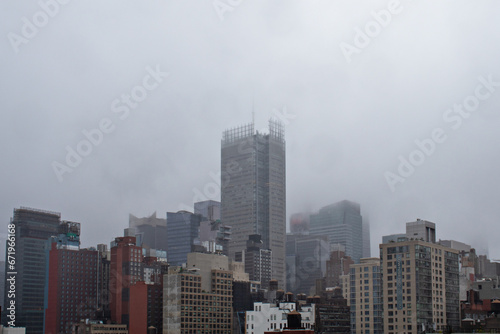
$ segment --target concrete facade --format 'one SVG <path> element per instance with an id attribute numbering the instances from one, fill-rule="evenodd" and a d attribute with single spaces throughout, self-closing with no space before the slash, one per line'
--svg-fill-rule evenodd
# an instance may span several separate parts
<path id="1" fill-rule="evenodd" d="M 380 262 L 380 258 L 362 258 L 359 264 L 354 264 L 350 266 L 349 282 L 349 295 L 351 315 L 351 333 L 362 334 L 383 334 L 383 314 L 382 291 L 382 282 Z"/>
<path id="2" fill-rule="evenodd" d="M 459 281 L 459 258 L 458 251 L 438 244 L 415 240 L 411 240 L 403 242 L 384 244 L 380 244 L 380 250 L 383 284 L 384 334 L 409 333 L 415 334 L 420 333 L 424 329 L 445 330 L 449 328 L 456 330 L 460 327 Z"/>

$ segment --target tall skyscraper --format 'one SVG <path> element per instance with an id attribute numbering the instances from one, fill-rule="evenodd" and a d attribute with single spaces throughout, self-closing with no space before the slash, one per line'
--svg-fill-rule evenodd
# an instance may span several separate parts
<path id="1" fill-rule="evenodd" d="M 286 210 L 286 169 L 284 128 L 281 122 L 269 120 L 269 134 L 262 134 L 254 130 L 254 124 L 246 125 L 225 131 L 223 134 L 221 154 L 221 217 L 223 222 L 232 228 L 232 238 L 229 244 L 229 255 L 234 258 L 235 253 L 244 250 L 249 236 L 255 234 L 262 235 L 263 248 L 272 250 L 272 278 L 277 280 L 282 288 L 286 286 L 285 271 Z"/>
<path id="2" fill-rule="evenodd" d="M 345 200 L 322 208 L 318 213 L 311 215 L 310 222 L 310 234 L 323 235 L 327 235 L 331 244 L 341 244 L 345 246 L 345 253 L 352 258 L 355 263 L 359 263 L 363 253 L 363 236 L 362 217 L 360 213 L 360 204 Z"/>
<path id="3" fill-rule="evenodd" d="M 47 239 L 58 234 L 61 214 L 59 213 L 21 207 L 14 210 L 14 215 L 9 225 L 9 230 L 15 230 L 15 254 L 11 255 L 15 257 L 15 267 L 9 269 L 9 244 L 6 242 L 6 275 L 15 270 L 16 274 L 15 289 L 15 298 L 9 298 L 10 283 L 6 281 L 4 305 L 10 306 L 12 300 L 15 304 L 15 327 L 26 327 L 26 333 L 40 334 L 44 332 L 44 306 L 47 263 L 45 250 L 47 246 Z M 6 316 L 7 312 L 3 312 L 3 323 L 7 324 Z"/>

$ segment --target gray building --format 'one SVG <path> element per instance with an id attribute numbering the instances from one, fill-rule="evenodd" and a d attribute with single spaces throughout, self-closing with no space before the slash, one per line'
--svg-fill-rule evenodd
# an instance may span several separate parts
<path id="1" fill-rule="evenodd" d="M 387 235 L 382 237 L 382 242 L 383 244 L 393 242 L 401 242 L 407 240 L 406 233 L 402 233 L 404 234 L 395 234 Z"/>
<path id="2" fill-rule="evenodd" d="M 196 214 L 200 214 L 207 220 L 213 221 L 218 220 L 221 218 L 221 203 L 217 201 L 211 200 L 205 200 L 207 201 L 203 201 L 194 203 L 194 213 Z"/>
<path id="3" fill-rule="evenodd" d="M 414 222 L 410 222 L 406 223 L 406 235 L 409 240 L 413 239 L 416 240 L 422 240 L 426 242 L 436 243 L 436 232 L 435 223 L 419 219 Z"/>
<path id="4" fill-rule="evenodd" d="M 228 244 L 231 238 L 231 227 L 224 224 L 219 220 L 205 220 L 200 223 L 200 230 L 199 237 L 201 245 L 209 252 L 214 253 L 221 253 L 228 256 Z"/>
<path id="5" fill-rule="evenodd" d="M 157 249 L 166 251 L 168 247 L 167 238 L 167 228 L 166 219 L 156 217 L 156 211 L 150 217 L 139 218 L 129 213 L 129 228 L 134 230 L 133 234 L 134 234 L 139 242 L 139 245 L 144 248 L 153 249 Z"/>
<path id="6" fill-rule="evenodd" d="M 245 272 L 249 274 L 249 279 L 252 281 L 257 281 L 261 282 L 261 287 L 265 289 L 269 289 L 269 283 L 272 278 L 272 251 L 263 247 L 263 242 L 260 235 L 250 235 L 248 240 L 246 249 L 243 251 L 235 253 L 235 261 L 244 262 Z"/>
<path id="7" fill-rule="evenodd" d="M 472 283 L 472 289 L 479 292 L 479 300 L 489 300 L 500 299 L 500 277 L 497 276 L 496 278 L 489 278 L 480 280 Z"/>
<path id="8" fill-rule="evenodd" d="M 363 254 L 363 228 L 362 217 L 360 213 L 360 204 L 345 200 L 324 207 L 317 213 L 311 215 L 310 222 L 310 234 L 320 235 L 324 235 L 328 236 L 330 244 L 342 244 L 345 248 L 346 255 L 350 256 L 358 264 Z"/>
<path id="9" fill-rule="evenodd" d="M 368 219 L 365 217 L 363 220 L 362 228 L 363 242 L 362 258 L 367 258 L 371 257 L 371 242 L 370 229 L 370 225 Z"/>
<path id="10" fill-rule="evenodd" d="M 15 257 L 15 268 L 9 268 L 9 244 L 6 242 L 6 262 L 5 272 L 10 276 L 9 272 L 16 272 L 15 289 L 15 304 L 16 310 L 15 327 L 26 327 L 26 333 L 40 334 L 44 332 L 44 305 L 47 262 L 45 253 L 48 239 L 58 234 L 61 214 L 42 210 L 21 207 L 20 209 L 14 209 L 14 214 L 9 225 L 9 230 L 12 225 L 15 232 L 15 254 L 11 255 Z M 9 282 L 5 281 L 5 289 L 4 305 L 11 305 L 11 300 L 8 296 Z M 8 320 L 5 316 L 7 312 L 3 312 L 3 324 L 6 325 Z"/>
<path id="11" fill-rule="evenodd" d="M 288 234 L 286 247 L 287 265 L 287 290 L 295 294 L 302 293 L 309 295 L 315 286 L 317 279 L 322 279 L 326 274 L 326 262 L 329 258 L 330 254 L 330 247 L 327 236 L 309 235 L 302 235 Z"/>
<path id="12" fill-rule="evenodd" d="M 272 278 L 277 279 L 281 287 L 285 289 L 285 249 L 286 227 L 286 180 L 284 127 L 279 121 L 269 120 L 269 134 L 258 133 L 254 129 L 254 123 L 225 131 L 221 144 L 221 220 L 232 228 L 231 240 L 229 244 L 229 255 L 234 258 L 235 253 L 244 250 L 249 236 L 255 234 L 261 235 L 264 249 L 270 249 L 273 255 L 272 262 Z"/>
<path id="13" fill-rule="evenodd" d="M 167 255 L 168 263 L 173 266 L 178 266 L 187 262 L 187 254 L 193 251 L 195 244 L 199 244 L 199 233 L 200 223 L 203 217 L 201 215 L 192 213 L 187 211 L 180 211 L 178 212 L 167 212 L 167 236 L 168 242 Z"/>

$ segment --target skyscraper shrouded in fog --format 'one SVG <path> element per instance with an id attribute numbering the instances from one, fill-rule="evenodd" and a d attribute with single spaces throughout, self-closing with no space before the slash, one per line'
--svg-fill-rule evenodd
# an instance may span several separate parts
<path id="1" fill-rule="evenodd" d="M 360 211 L 360 205 L 355 202 L 344 200 L 321 208 L 318 213 L 312 214 L 310 218 L 310 233 L 318 235 L 328 235 L 331 244 L 342 244 L 345 248 L 345 253 L 353 259 L 358 264 L 363 255 L 363 220 Z"/>
<path id="2" fill-rule="evenodd" d="M 223 133 L 221 153 L 221 217 L 223 222 L 232 227 L 232 234 L 229 246 L 229 255 L 234 258 L 235 253 L 244 250 L 249 236 L 255 234 L 262 235 L 263 247 L 272 251 L 272 278 L 277 279 L 281 287 L 285 288 L 285 251 L 286 229 L 286 173 L 284 125 L 276 120 L 269 120 L 269 134 L 263 134 L 255 131 L 253 123 L 228 130 Z"/>

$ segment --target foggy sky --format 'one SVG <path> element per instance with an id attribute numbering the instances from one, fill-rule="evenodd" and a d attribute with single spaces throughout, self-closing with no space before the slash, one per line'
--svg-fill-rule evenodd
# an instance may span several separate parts
<path id="1" fill-rule="evenodd" d="M 34 35 L 13 47 L 12 35 L 22 36 L 25 22 L 44 19 L 38 2 L 4 1 L 0 3 L 0 105 L 2 112 L 0 127 L 1 182 L 0 215 L 5 232 L 14 208 L 25 206 L 60 212 L 63 219 L 82 222 L 82 246 L 108 243 L 128 226 L 128 213 L 141 217 L 157 211 L 158 217 L 166 217 L 166 212 L 192 207 L 194 201 L 221 198 L 214 181 L 220 173 L 220 140 L 225 129 L 251 122 L 254 110 L 257 130 L 266 129 L 269 117 L 281 119 L 286 125 L 287 165 L 287 214 L 315 209 L 345 199 L 360 202 L 364 215 L 370 218 L 372 254 L 377 256 L 381 235 L 404 232 L 405 223 L 419 218 L 437 223 L 437 238 L 460 240 L 479 248 L 489 244 L 491 258 L 500 258 L 499 233 L 500 87 L 496 87 L 466 118 L 446 111 L 474 96 L 481 78 L 500 82 L 500 3 L 493 1 L 470 2 L 462 1 L 310 1 L 303 0 L 139 1 L 123 0 L 69 2 L 58 6 Z M 98 128 L 103 121 L 109 131 L 82 161 L 59 181 L 53 168 L 54 162 L 66 165 L 67 146 L 74 150 L 85 137 L 82 131 Z M 434 129 L 441 129 L 442 139 L 405 180 L 394 185 L 394 192 L 386 180 L 386 172 L 397 174 L 401 156 L 406 160 L 418 147 L 415 142 L 431 138 Z M 375 21 L 375 15 L 392 7 L 396 11 L 348 61 L 340 45 L 356 46 L 357 34 Z M 145 77 L 158 70 L 169 74 L 156 81 L 149 77 L 150 90 L 144 90 L 148 95 L 133 108 L 122 102 L 122 95 L 144 86 Z"/>

